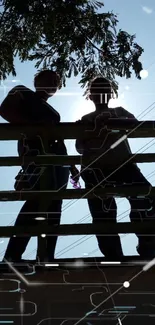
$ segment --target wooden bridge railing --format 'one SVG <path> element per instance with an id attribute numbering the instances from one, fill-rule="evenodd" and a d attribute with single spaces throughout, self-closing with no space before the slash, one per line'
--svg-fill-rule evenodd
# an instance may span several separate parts
<path id="1" fill-rule="evenodd" d="M 134 233 L 138 231 L 139 234 L 149 233 L 155 236 L 155 221 L 148 221 L 144 223 L 135 223 L 134 225 L 130 223 L 119 223 L 115 225 L 107 224 L 105 229 L 102 223 L 97 225 L 87 224 L 72 224 L 49 227 L 44 221 L 39 221 L 39 225 L 34 227 L 30 226 L 22 227 L 0 227 L 0 237 L 9 237 L 14 235 L 19 236 L 24 236 L 28 235 L 33 236 L 39 236 L 39 248 L 40 256 L 43 256 L 45 252 L 45 240 L 38 235 L 44 234 L 61 235 L 103 234 L 128 233 Z M 88 192 L 86 189 L 70 190 L 70 189 L 55 191 L 20 191 L 0 191 L 0 201 L 6 202 L 11 201 L 24 201 L 28 199 L 32 200 L 37 193 L 39 201 L 46 203 L 46 201 L 53 199 L 75 199 L 92 198 L 97 195 L 103 197 L 105 196 L 126 197 L 131 195 L 141 197 L 148 196 L 155 196 L 155 189 L 153 186 L 151 189 L 146 186 L 118 186 L 116 187 L 110 186 L 103 189 L 96 189 Z M 0 140 L 16 140 L 20 139 L 22 135 L 30 136 L 35 135 L 42 137 L 46 149 L 47 139 L 84 139 L 98 136 L 98 131 L 94 129 L 94 125 L 90 124 L 70 123 L 61 123 L 57 126 L 45 125 L 44 126 L 40 125 L 35 126 L 33 125 L 22 125 L 0 124 Z M 110 132 L 119 133 L 121 135 L 127 134 L 128 138 L 138 138 L 155 137 L 155 121 L 148 121 L 136 122 L 133 120 L 120 120 L 110 119 L 107 123 L 106 127 Z M 33 157 L 24 157 L 24 163 L 34 162 L 38 165 L 74 165 L 87 164 L 92 159 L 84 158 L 80 155 L 74 156 L 54 156 L 46 154 L 48 155 Z M 141 154 L 139 153 L 131 155 L 131 161 L 139 163 L 148 162 L 155 162 L 155 153 L 145 154 Z M 0 166 L 21 166 L 23 159 L 16 157 L 0 157 Z M 45 184 L 48 176 L 47 174 L 42 182 Z M 100 137 L 102 137 L 102 133 L 100 133 Z"/>

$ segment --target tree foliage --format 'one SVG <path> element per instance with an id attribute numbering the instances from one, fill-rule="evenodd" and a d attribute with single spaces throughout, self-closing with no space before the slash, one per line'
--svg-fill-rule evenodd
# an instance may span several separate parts
<path id="1" fill-rule="evenodd" d="M 112 81 L 115 89 L 117 89 L 116 76 L 130 78 L 133 70 L 135 73 L 136 77 L 140 79 L 140 72 L 143 66 L 139 60 L 143 50 L 135 41 L 135 35 L 131 35 L 122 30 L 117 30 L 117 16 L 112 12 L 104 12 L 100 13 L 104 6 L 103 2 L 92 0 L 28 0 L 1 0 L 2 10 L 0 16 L 0 78 L 5 80 L 9 72 L 16 76 L 14 64 L 14 59 L 17 54 L 22 63 L 27 60 L 36 60 L 35 67 L 41 69 L 50 68 L 59 72 L 62 79 L 62 84 L 66 86 L 66 78 L 70 78 L 73 73 L 76 77 L 80 72 L 81 76 L 80 83 L 82 87 L 88 85 L 90 80 L 96 76 L 103 75 Z"/>

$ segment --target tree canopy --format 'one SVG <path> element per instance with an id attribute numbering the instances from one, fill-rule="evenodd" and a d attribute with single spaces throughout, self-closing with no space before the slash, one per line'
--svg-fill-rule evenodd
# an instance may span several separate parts
<path id="1" fill-rule="evenodd" d="M 140 72 L 142 69 L 142 65 L 139 59 L 143 51 L 142 47 L 135 42 L 135 35 L 131 35 L 125 31 L 117 29 L 118 20 L 116 15 L 112 12 L 104 12 L 100 13 L 104 6 L 103 2 L 92 0 L 28 0 L 1 0 L 0 27 L 0 78 L 5 80 L 10 72 L 14 77 L 16 74 L 14 63 L 14 58 L 18 55 L 21 62 L 28 60 L 36 60 L 35 67 L 41 69 L 51 69 L 55 70 L 59 73 L 62 80 L 62 84 L 66 86 L 66 78 L 70 78 L 74 73 L 74 77 L 81 73 L 81 78 L 80 83 L 82 87 L 87 86 L 90 80 L 96 76 L 103 75 L 113 82 L 115 90 L 117 89 L 116 76 L 130 78 L 133 71 L 138 79 L 140 79 Z"/>

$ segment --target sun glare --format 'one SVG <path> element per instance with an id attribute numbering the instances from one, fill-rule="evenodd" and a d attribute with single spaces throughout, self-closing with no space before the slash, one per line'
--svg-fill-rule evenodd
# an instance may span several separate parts
<path id="1" fill-rule="evenodd" d="M 122 104 L 121 98 L 114 98 L 113 100 L 113 98 L 109 100 L 108 106 L 109 108 L 113 108 L 121 106 L 121 102 Z"/>
<path id="2" fill-rule="evenodd" d="M 72 116 L 72 120 L 75 121 L 80 120 L 82 117 L 83 116 L 92 112 L 95 111 L 95 107 L 94 103 L 90 100 L 87 100 L 83 98 L 78 100 L 73 104 L 72 110 L 73 114 Z M 109 100 L 108 107 L 110 108 L 114 108 L 122 106 L 127 108 L 127 106 L 125 102 L 125 97 L 124 93 L 120 93 L 122 94 L 119 94 L 118 98 L 112 98 Z"/>
<path id="3" fill-rule="evenodd" d="M 74 103 L 73 108 L 73 117 L 74 121 L 82 118 L 83 115 L 89 114 L 89 113 L 94 111 L 95 110 L 95 106 L 91 100 L 82 99 L 78 100 L 78 101 Z"/>

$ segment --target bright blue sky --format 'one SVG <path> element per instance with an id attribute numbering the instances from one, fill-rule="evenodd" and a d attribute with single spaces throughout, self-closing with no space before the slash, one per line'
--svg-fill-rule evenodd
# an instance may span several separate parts
<path id="1" fill-rule="evenodd" d="M 137 117 L 155 100 L 154 94 L 155 86 L 155 46 L 154 39 L 155 17 L 155 4 L 153 0 L 142 1 L 137 0 L 133 3 L 122 0 L 105 0 L 105 6 L 104 11 L 112 11 L 118 15 L 119 22 L 118 27 L 132 34 L 136 34 L 136 40 L 145 50 L 142 58 L 143 66 L 148 72 L 148 77 L 140 81 L 136 79 L 134 74 L 130 80 L 123 79 L 118 79 L 121 104 Z M 48 102 L 61 114 L 61 121 L 75 121 L 85 114 L 94 109 L 93 103 L 85 101 L 82 95 L 83 91 L 78 84 L 79 78 L 72 78 L 67 81 L 67 87 L 62 89 L 52 98 Z M 76 236 L 60 237 L 57 244 L 55 257 L 60 258 L 75 257 L 90 256 L 102 256 L 99 250 L 95 236 Z M 16 58 L 15 63 L 17 74 L 16 79 L 10 75 L 4 82 L 5 89 L 0 88 L 0 103 L 2 101 L 10 89 L 15 85 L 12 81 L 12 79 L 18 80 L 16 84 L 23 84 L 33 90 L 33 78 L 36 71 L 32 62 L 21 63 Z M 76 202 L 72 201 L 70 207 L 68 207 L 69 201 L 64 201 L 61 223 L 91 223 L 91 219 L 86 200 L 80 200 Z M 4 203 L 0 202 L 1 212 L 0 225 L 2 226 L 13 225 L 23 202 L 14 202 Z M 0 167 L 0 190 L 12 190 L 14 185 L 14 178 L 20 168 L 17 167 Z M 135 235 L 121 235 L 123 250 L 125 255 L 135 255 L 137 240 Z M 13 141 L 0 142 L 0 156 L 17 156 L 17 143 Z M 118 206 L 118 219 L 125 222 L 129 221 L 129 205 L 126 199 L 121 198 L 117 200 Z M 153 186 L 155 183 L 155 163 L 149 164 L 138 164 L 142 172 L 148 178 Z M 31 239 L 23 256 L 23 258 L 31 259 L 35 258 L 36 248 L 36 238 Z M 140 139 L 130 140 L 132 151 L 135 152 L 151 140 L 152 139 Z M 2 259 L 9 239 L 2 239 L 0 241 L 0 260 Z M 74 141 L 67 141 L 68 154 L 77 154 L 74 147 Z M 155 114 L 154 109 L 146 114 L 144 118 L 142 115 L 141 120 L 155 120 Z M 145 152 L 154 152 L 155 148 L 155 141 L 153 146 Z M 0 123 L 5 121 L 0 117 Z M 65 93 L 72 93 L 72 95 L 67 94 Z M 150 177 L 148 175 L 153 172 Z"/>

